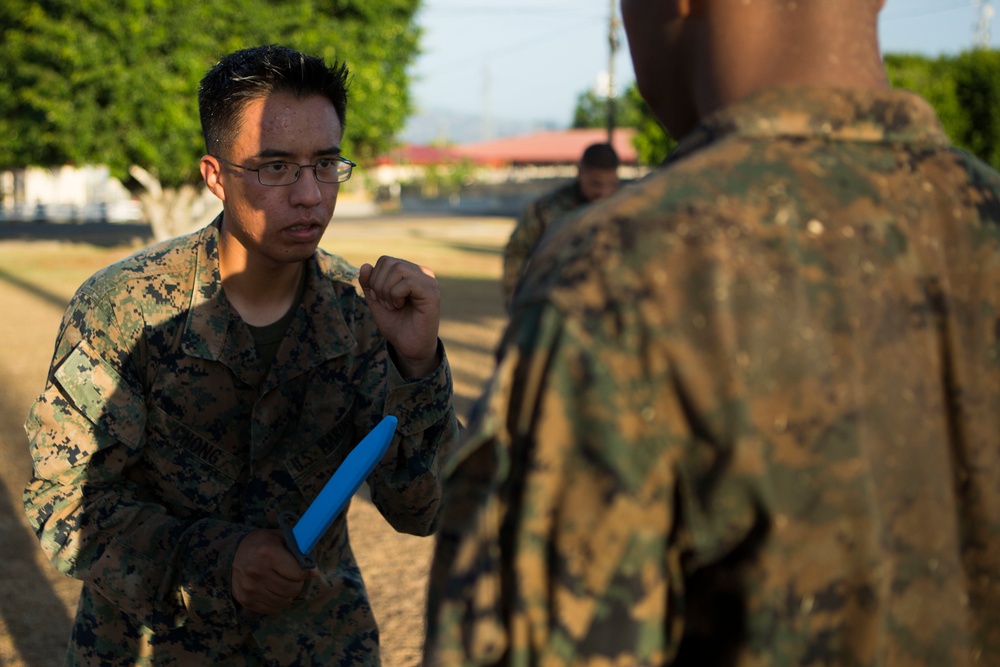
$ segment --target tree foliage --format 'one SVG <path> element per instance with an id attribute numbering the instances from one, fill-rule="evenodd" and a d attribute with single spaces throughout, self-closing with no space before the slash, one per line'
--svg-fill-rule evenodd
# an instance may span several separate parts
<path id="1" fill-rule="evenodd" d="M 642 97 L 636 85 L 634 83 L 627 91 L 626 95 L 639 110 L 639 118 L 636 126 L 637 132 L 633 140 L 641 164 L 653 166 L 662 163 L 677 143 L 665 130 L 651 109 Z"/>
<path id="2" fill-rule="evenodd" d="M 637 130 L 633 143 L 637 151 L 639 162 L 644 165 L 655 165 L 660 164 L 676 143 L 664 130 L 644 100 L 634 82 L 615 101 L 614 121 L 616 127 L 629 127 Z M 573 128 L 583 128 L 606 127 L 608 119 L 606 98 L 599 96 L 592 90 L 579 95 L 573 115 Z"/>
<path id="3" fill-rule="evenodd" d="M 134 164 L 153 174 L 167 188 L 199 183 L 198 159 L 204 150 L 197 110 L 196 87 L 204 73 L 227 52 L 263 43 L 281 43 L 317 55 L 347 62 L 352 74 L 344 147 L 346 153 L 362 160 L 382 151 L 401 128 L 411 108 L 407 70 L 418 51 L 419 30 L 413 19 L 420 0 L 285 0 L 207 3 L 188 0 L 5 0 L 0 5 L 0 108 L 0 168 L 93 163 L 107 164 L 115 175 L 125 181 Z"/>
<path id="4" fill-rule="evenodd" d="M 955 92 L 958 107 L 964 110 L 964 125 L 954 139 L 978 157 L 996 168 L 1000 169 L 1000 116 L 997 112 L 1000 107 L 1000 52 L 982 49 L 978 49 L 961 54 L 956 61 Z"/>
<path id="5" fill-rule="evenodd" d="M 576 129 L 606 127 L 608 123 L 608 103 L 607 98 L 599 95 L 592 89 L 579 94 L 573 116 L 572 127 Z M 616 127 L 636 127 L 640 119 L 641 113 L 633 98 L 629 94 L 627 89 L 625 94 L 614 99 L 613 114 L 614 123 Z"/>
<path id="6" fill-rule="evenodd" d="M 931 59 L 924 56 L 911 54 L 887 54 L 884 59 L 886 70 L 892 87 L 910 90 L 924 97 L 933 107 L 946 128 L 956 128 L 962 121 L 962 110 L 958 107 L 955 92 L 955 84 L 951 60 L 943 57 Z"/>
<path id="7" fill-rule="evenodd" d="M 986 49 L 974 49 L 955 56 L 943 56 L 932 59 L 917 55 L 904 54 L 888 55 L 885 60 L 891 83 L 895 87 L 911 90 L 927 99 L 934 108 L 947 134 L 956 145 L 969 151 L 995 168 L 1000 169 L 1000 118 L 996 113 L 1000 100 L 1000 52 Z"/>

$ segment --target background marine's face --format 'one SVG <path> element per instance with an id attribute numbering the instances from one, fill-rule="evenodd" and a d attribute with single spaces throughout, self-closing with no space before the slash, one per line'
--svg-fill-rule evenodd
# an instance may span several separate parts
<path id="1" fill-rule="evenodd" d="M 587 201 L 595 201 L 610 196 L 619 188 L 619 179 L 617 175 L 617 170 L 583 166 L 578 171 L 578 181 L 581 193 Z"/>

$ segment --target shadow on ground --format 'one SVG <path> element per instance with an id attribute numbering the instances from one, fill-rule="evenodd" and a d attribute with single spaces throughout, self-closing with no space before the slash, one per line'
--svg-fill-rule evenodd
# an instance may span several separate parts
<path id="1" fill-rule="evenodd" d="M 26 416 L 20 406 L 29 400 L 8 400 L 10 390 L 6 389 L 0 408 L 0 436 L 5 464 L 0 480 L 0 580 L 0 619 L 13 643 L 13 651 L 26 667 L 48 667 L 55 664 L 61 664 L 71 622 L 64 599 L 56 589 L 55 582 L 78 590 L 79 584 L 61 576 L 44 561 L 34 534 L 30 528 L 19 500 L 24 486 L 29 480 L 31 466 L 22 425 Z M 18 381 L 0 369 L 0 385 L 8 388 Z M 0 646 L 0 664 L 11 664 L 4 655 L 4 650 Z"/>
<path id="2" fill-rule="evenodd" d="M 44 222 L 0 223 L 0 240 L 37 241 L 58 241 L 93 245 L 106 248 L 139 244 L 149 244 L 153 239 L 153 235 L 148 223 L 96 223 L 66 224 Z"/>

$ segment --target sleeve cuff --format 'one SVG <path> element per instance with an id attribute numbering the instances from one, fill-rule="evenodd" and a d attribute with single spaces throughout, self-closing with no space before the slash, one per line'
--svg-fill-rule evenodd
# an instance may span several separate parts
<path id="1" fill-rule="evenodd" d="M 442 360 L 436 371 L 422 378 L 405 380 L 390 358 L 388 366 L 387 391 L 384 414 L 396 416 L 399 421 L 398 430 L 401 435 L 408 436 L 421 432 L 445 418 L 452 406 L 453 385 L 449 362 L 443 344 L 439 338 L 437 347 Z"/>

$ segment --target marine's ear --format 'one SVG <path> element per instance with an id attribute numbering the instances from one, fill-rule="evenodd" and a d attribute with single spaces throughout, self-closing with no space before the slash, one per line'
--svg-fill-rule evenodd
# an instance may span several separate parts
<path id="1" fill-rule="evenodd" d="M 209 190 L 221 200 L 225 202 L 225 189 L 221 180 L 221 165 L 216 157 L 207 154 L 202 157 L 199 165 L 201 174 Z"/>

